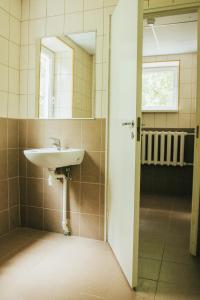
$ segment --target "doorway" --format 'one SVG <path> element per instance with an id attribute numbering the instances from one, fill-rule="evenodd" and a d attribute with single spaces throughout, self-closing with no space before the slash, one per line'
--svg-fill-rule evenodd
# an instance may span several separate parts
<path id="1" fill-rule="evenodd" d="M 197 285 L 196 276 L 199 271 L 199 260 L 190 255 L 190 229 L 192 209 L 194 151 L 197 108 L 196 110 L 197 80 L 197 63 L 198 43 L 197 39 L 198 21 L 198 12 L 184 12 L 180 11 L 169 15 L 162 15 L 158 14 L 145 16 L 144 23 L 143 54 L 143 96 L 142 106 L 143 128 L 142 132 L 141 185 L 140 228 L 139 269 L 139 277 L 156 290 L 159 295 L 168 289 L 169 293 L 173 285 L 181 291 Z M 182 287 L 184 281 L 186 286 Z"/>

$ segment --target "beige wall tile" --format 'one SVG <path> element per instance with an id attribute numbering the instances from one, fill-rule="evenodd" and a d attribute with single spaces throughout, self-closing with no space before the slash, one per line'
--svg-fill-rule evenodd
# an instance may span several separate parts
<path id="1" fill-rule="evenodd" d="M 27 144 L 27 127 L 28 129 L 27 124 L 29 123 L 25 120 L 19 120 L 19 147 L 22 148 L 26 148 Z"/>
<path id="2" fill-rule="evenodd" d="M 119 0 L 104 0 L 104 7 L 112 6 L 116 6 L 117 5 Z"/>
<path id="3" fill-rule="evenodd" d="M 0 180 L 7 179 L 8 175 L 7 157 L 7 150 L 0 150 Z"/>
<path id="4" fill-rule="evenodd" d="M 64 32 L 67 33 L 76 33 L 83 32 L 83 27 L 84 21 L 83 16 L 83 12 L 76 12 L 78 13 L 73 13 L 65 15 L 65 28 Z"/>
<path id="5" fill-rule="evenodd" d="M 10 40 L 15 43 L 19 45 L 20 43 L 20 21 L 12 17 L 10 17 Z"/>
<path id="6" fill-rule="evenodd" d="M 91 10 L 101 8 L 103 7 L 103 0 L 85 0 L 84 3 L 84 10 Z"/>
<path id="7" fill-rule="evenodd" d="M 103 184 L 105 184 L 105 152 L 101 152 L 100 155 L 100 182 Z"/>
<path id="8" fill-rule="evenodd" d="M 29 148 L 33 148 L 42 147 L 44 146 L 44 121 L 40 120 L 29 120 L 28 122 L 27 145 Z"/>
<path id="9" fill-rule="evenodd" d="M 29 226 L 28 221 L 28 207 L 26 206 L 21 205 L 20 208 L 21 224 L 21 226 L 26 227 L 28 227 Z"/>
<path id="10" fill-rule="evenodd" d="M 81 181 L 86 182 L 90 182 L 99 183 L 100 181 L 101 170 L 100 169 L 100 152 L 86 152 L 82 163 L 81 166 Z"/>
<path id="11" fill-rule="evenodd" d="M 80 215 L 79 213 L 69 212 L 68 213 L 68 220 L 71 232 L 72 235 L 76 235 L 79 236 L 80 234 Z"/>
<path id="12" fill-rule="evenodd" d="M 46 16 L 46 0 L 30 0 L 30 18 L 42 18 Z"/>
<path id="13" fill-rule="evenodd" d="M 19 124 L 18 120 L 14 119 L 9 119 L 8 122 L 8 148 L 18 148 L 19 146 L 19 130 L 18 128 Z"/>
<path id="14" fill-rule="evenodd" d="M 0 35 L 8 39 L 9 37 L 9 14 L 3 10 L 1 8 L 0 11 Z"/>
<path id="15" fill-rule="evenodd" d="M 30 206 L 39 207 L 43 207 L 43 181 L 42 179 L 38 179 L 28 178 L 27 185 L 27 197 L 28 205 Z"/>
<path id="16" fill-rule="evenodd" d="M 23 20 L 27 20 L 29 17 L 29 8 L 30 10 L 29 3 L 30 5 L 29 1 L 25 0 L 22 0 L 21 6 L 22 4 L 21 11 L 21 19 Z"/>
<path id="17" fill-rule="evenodd" d="M 100 217 L 98 216 L 85 214 L 81 214 L 80 217 L 80 236 L 94 239 L 98 239 L 100 238 L 99 231 L 99 225 Z"/>
<path id="18" fill-rule="evenodd" d="M 100 230 L 99 235 L 99 236 L 101 240 L 104 240 L 104 233 L 105 221 L 104 217 L 100 216 L 100 225 L 99 232 Z"/>
<path id="19" fill-rule="evenodd" d="M 61 210 L 62 206 L 62 184 L 60 181 L 56 180 L 54 181 L 52 186 L 49 186 L 48 182 L 46 179 L 44 182 L 44 208 Z"/>
<path id="20" fill-rule="evenodd" d="M 45 209 L 44 212 L 44 229 L 48 231 L 59 232 L 57 233 L 62 232 L 61 218 L 62 216 L 60 211 L 55 210 Z"/>
<path id="21" fill-rule="evenodd" d="M 8 181 L 6 180 L 2 180 L 4 181 L 0 181 L 0 211 L 3 210 L 8 209 Z"/>
<path id="22" fill-rule="evenodd" d="M 79 182 L 70 182 L 69 184 L 68 201 L 67 206 L 68 204 L 68 208 L 67 210 L 71 212 L 80 212 L 80 201 L 81 183 Z"/>
<path id="23" fill-rule="evenodd" d="M 178 128 L 178 113 L 168 113 L 167 116 L 167 125 L 166 123 L 167 128 Z"/>
<path id="24" fill-rule="evenodd" d="M 100 215 L 103 216 L 104 216 L 105 212 L 105 185 L 101 185 L 100 188 Z"/>
<path id="25" fill-rule="evenodd" d="M 9 179 L 8 184 L 9 182 L 9 206 L 11 207 L 15 206 L 19 206 L 19 179 L 18 177 L 16 178 Z"/>
<path id="26" fill-rule="evenodd" d="M 71 0 L 65 0 L 65 3 L 66 13 L 71 13 L 83 11 L 83 5 L 84 1 L 82 0 L 75 0 L 77 1 Z"/>
<path id="27" fill-rule="evenodd" d="M 182 113 L 184 114 L 179 114 L 179 120 L 178 124 L 179 128 L 190 128 L 190 114 L 186 114 Z"/>
<path id="28" fill-rule="evenodd" d="M 7 119 L 4 119 L 0 118 L 0 137 L 1 135 L 0 142 L 0 149 L 6 149 L 7 147 Z"/>
<path id="29" fill-rule="evenodd" d="M 142 123 L 144 128 L 154 128 L 155 126 L 155 114 L 153 113 L 143 113 L 142 116 Z"/>
<path id="30" fill-rule="evenodd" d="M 103 9 L 95 9 L 97 10 L 85 11 L 84 14 L 84 30 L 85 32 L 92 31 L 96 31 L 97 29 L 97 34 L 101 35 L 102 33 L 103 35 Z"/>
<path id="31" fill-rule="evenodd" d="M 88 120 L 82 121 L 82 146 L 85 150 L 92 151 L 100 151 L 101 149 L 101 120 L 99 119 L 96 120 Z"/>
<path id="32" fill-rule="evenodd" d="M 19 175 L 19 150 L 17 149 L 8 149 L 8 176 L 9 178 L 16 177 Z"/>
<path id="33" fill-rule="evenodd" d="M 158 7 L 169 6 L 173 4 L 173 0 L 161 0 L 163 1 L 157 0 L 149 0 L 149 8 L 154 8 Z"/>
<path id="34" fill-rule="evenodd" d="M 155 113 L 155 127 L 158 128 L 166 128 L 167 114 L 165 113 L 158 113 L 160 114 Z"/>
<path id="35" fill-rule="evenodd" d="M 23 176 L 26 177 L 27 175 L 27 159 L 25 157 L 24 152 L 23 154 L 24 149 L 20 149 L 19 152 L 19 176 Z"/>
<path id="36" fill-rule="evenodd" d="M 19 180 L 20 196 L 20 204 L 22 205 L 26 205 L 28 204 L 27 197 L 27 178 L 25 177 L 20 177 Z"/>
<path id="37" fill-rule="evenodd" d="M 10 230 L 13 230 L 20 226 L 20 219 L 19 206 L 14 206 L 16 207 L 12 207 L 10 210 Z"/>
<path id="38" fill-rule="evenodd" d="M 36 20 L 31 20 L 29 23 L 29 44 L 35 44 L 36 40 L 40 38 L 45 36 L 45 19 L 38 19 Z M 35 0 L 31 0 L 33 1 Z"/>
<path id="39" fill-rule="evenodd" d="M 9 43 L 8 40 L 2 37 L 0 37 L 0 50 L 1 48 L 0 63 L 3 64 L 8 65 L 9 59 L 9 55 L 8 57 L 9 52 L 8 51 L 9 47 Z"/>
<path id="40" fill-rule="evenodd" d="M 60 15 L 64 14 L 65 0 L 59 0 L 53 1 L 55 0 L 47 0 L 47 16 L 51 16 Z"/>
<path id="41" fill-rule="evenodd" d="M 72 181 L 80 181 L 80 175 L 81 177 L 80 171 L 81 167 L 80 169 L 80 165 L 74 165 L 76 166 L 72 166 L 71 171 L 72 177 Z"/>
<path id="42" fill-rule="evenodd" d="M 100 210 L 99 201 L 100 189 L 99 185 L 95 184 L 83 183 L 81 185 L 81 213 L 91 214 L 95 215 L 99 215 L 99 208 Z"/>
<path id="43" fill-rule="evenodd" d="M 9 11 L 10 6 L 9 3 L 10 5 L 9 1 L 10 0 L 2 0 L 0 3 L 0 7 L 7 11 Z"/>
<path id="44" fill-rule="evenodd" d="M 64 31 L 64 15 L 62 15 L 60 16 L 49 17 L 47 18 L 47 22 L 46 35 L 49 36 L 62 36 Z"/>
<path id="45" fill-rule="evenodd" d="M 44 172 L 43 168 L 37 166 L 31 163 L 30 161 L 26 160 L 27 164 L 27 175 L 28 177 L 37 178 L 43 178 L 44 176 Z"/>
<path id="46" fill-rule="evenodd" d="M 43 229 L 43 209 L 41 208 L 32 207 L 28 207 L 27 212 L 27 222 L 29 227 L 40 230 Z M 26 214 L 24 220 L 26 221 Z"/>
<path id="47" fill-rule="evenodd" d="M 9 217 L 8 210 L 0 212 L 0 236 L 7 233 L 9 230 Z"/>

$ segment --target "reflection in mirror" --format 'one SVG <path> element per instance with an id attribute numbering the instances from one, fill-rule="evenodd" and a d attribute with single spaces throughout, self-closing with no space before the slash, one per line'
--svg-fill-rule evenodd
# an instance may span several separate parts
<path id="1" fill-rule="evenodd" d="M 38 100 L 38 114 L 39 118 L 54 118 L 58 119 L 73 118 L 92 118 L 93 116 L 96 88 L 96 71 L 95 67 L 96 41 L 96 33 L 92 32 L 87 33 L 73 34 L 63 37 L 46 37 L 41 39 L 40 50 L 39 91 Z"/>

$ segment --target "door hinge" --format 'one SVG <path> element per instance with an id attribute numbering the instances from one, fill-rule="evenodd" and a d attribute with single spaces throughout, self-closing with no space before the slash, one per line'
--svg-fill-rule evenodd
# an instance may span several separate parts
<path id="1" fill-rule="evenodd" d="M 139 116 L 137 119 L 137 141 L 140 142 L 141 136 L 141 119 Z"/>
<path id="2" fill-rule="evenodd" d="M 198 140 L 199 136 L 199 124 L 196 128 L 196 137 Z"/>

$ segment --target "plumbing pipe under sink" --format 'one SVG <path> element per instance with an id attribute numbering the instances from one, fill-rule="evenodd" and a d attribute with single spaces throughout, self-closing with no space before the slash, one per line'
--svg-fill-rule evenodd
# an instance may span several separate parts
<path id="1" fill-rule="evenodd" d="M 68 223 L 67 214 L 67 203 L 68 187 L 68 183 L 71 179 L 71 175 L 70 171 L 71 171 L 69 167 L 68 167 L 64 170 L 63 174 L 60 174 L 56 173 L 56 169 L 49 169 L 49 185 L 51 185 L 53 184 L 53 180 L 62 180 L 62 186 L 63 184 L 62 191 L 62 227 L 64 235 L 70 235 L 70 228 Z"/>

